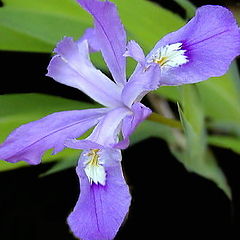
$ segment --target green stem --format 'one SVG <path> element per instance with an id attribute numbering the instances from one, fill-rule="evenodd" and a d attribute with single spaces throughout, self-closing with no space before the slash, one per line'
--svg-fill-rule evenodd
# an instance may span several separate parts
<path id="1" fill-rule="evenodd" d="M 157 122 L 174 128 L 178 128 L 181 129 L 182 127 L 181 123 L 180 122 L 180 121 L 173 119 L 167 118 L 159 114 L 153 112 L 147 119 L 148 120 L 155 122 Z"/>

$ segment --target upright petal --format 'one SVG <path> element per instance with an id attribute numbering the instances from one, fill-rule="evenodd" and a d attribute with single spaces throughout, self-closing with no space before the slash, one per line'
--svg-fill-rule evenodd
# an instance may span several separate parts
<path id="1" fill-rule="evenodd" d="M 12 163 L 20 161 L 25 161 L 31 164 L 36 164 L 40 163 L 43 153 L 47 150 L 53 148 L 54 150 L 54 154 L 64 149 L 64 141 L 68 138 L 76 138 L 80 136 L 89 129 L 93 126 L 98 123 L 103 116 L 109 109 L 87 109 L 89 110 L 70 111 L 66 111 L 62 112 L 54 113 L 45 117 L 41 119 L 21 126 L 11 133 L 8 137 L 3 144 L 0 145 L 0 159 L 5 160 Z"/>
<path id="2" fill-rule="evenodd" d="M 88 44 L 86 40 L 81 42 L 74 42 L 72 38 L 65 37 L 61 42 L 59 42 L 55 50 L 56 54 L 52 59 L 48 67 L 48 72 L 47 76 L 51 77 L 55 80 L 63 84 L 74 87 L 79 89 L 92 98 L 96 101 L 106 106 L 111 107 L 115 107 L 121 105 L 120 95 L 121 93 L 121 88 L 118 86 L 101 72 L 102 71 L 96 69 L 92 64 L 89 58 Z"/>
<path id="3" fill-rule="evenodd" d="M 149 60 L 159 52 L 170 50 L 172 45 L 175 49 L 169 52 L 172 67 L 168 68 L 168 70 L 162 70 L 162 75 L 159 77 L 161 85 L 178 85 L 198 82 L 213 77 L 220 76 L 226 73 L 232 60 L 240 54 L 240 32 L 235 19 L 230 11 L 223 7 L 207 5 L 198 9 L 195 17 L 179 30 L 169 34 L 159 41 L 147 57 Z M 155 59 L 155 62 L 159 62 L 160 64 L 167 63 L 166 59 Z M 174 67 L 173 61 L 175 57 L 176 63 Z"/>
<path id="4" fill-rule="evenodd" d="M 134 72 L 125 86 L 122 92 L 122 100 L 126 106 L 130 108 L 134 102 L 139 101 L 150 91 L 155 89 L 159 87 L 159 76 L 161 76 L 161 72 L 158 66 L 155 63 L 155 66 L 145 69 L 139 66 L 137 66 L 135 72 Z"/>
<path id="5" fill-rule="evenodd" d="M 110 111 L 101 119 L 92 132 L 89 137 L 84 140 L 69 140 L 65 141 L 65 145 L 70 148 L 80 149 L 95 148 L 100 148 L 111 147 L 118 142 L 118 134 L 119 134 L 121 130 L 121 126 L 122 122 L 125 117 L 133 114 L 133 113 L 130 109 L 125 107 L 120 107 L 122 108 L 117 108 L 113 109 Z"/>
<path id="6" fill-rule="evenodd" d="M 106 172 L 106 181 L 104 185 L 100 184 L 95 184 L 94 182 L 90 182 L 85 170 L 88 156 L 85 151 L 82 153 L 77 170 L 80 182 L 80 195 L 76 205 L 73 211 L 68 218 L 68 223 L 75 236 L 83 240 L 112 240 L 116 234 L 124 219 L 129 209 L 131 198 L 128 187 L 124 179 L 121 168 L 121 153 L 119 150 L 111 149 L 105 149 L 100 152 L 101 161 L 103 161 L 103 166 Z"/>
<path id="7" fill-rule="evenodd" d="M 133 114 L 125 117 L 123 120 L 121 131 L 122 129 L 122 132 L 123 140 L 118 143 L 113 147 L 117 148 L 124 149 L 128 147 L 129 143 L 129 138 L 139 124 L 147 118 L 152 112 L 149 108 L 143 105 L 142 103 L 138 102 L 134 104 L 133 103 L 132 110 Z"/>
<path id="8" fill-rule="evenodd" d="M 116 6 L 112 3 L 108 1 L 103 2 L 98 0 L 77 0 L 81 6 L 89 12 L 93 16 L 95 25 L 95 35 L 99 44 L 101 51 L 106 63 L 108 66 L 116 83 L 124 85 L 126 81 L 126 60 L 124 56 L 126 48 L 126 33 L 117 12 Z"/>
<path id="9" fill-rule="evenodd" d="M 99 43 L 96 37 L 96 33 L 95 28 L 88 28 L 85 32 L 83 36 L 78 40 L 78 41 L 80 45 L 82 41 L 87 40 L 89 45 L 89 51 L 92 52 L 100 51 L 100 48 Z"/>
<path id="10" fill-rule="evenodd" d="M 128 42 L 127 46 L 127 50 L 124 54 L 125 57 L 131 57 L 141 64 L 143 67 L 145 64 L 145 56 L 143 50 L 139 45 L 138 43 L 133 40 L 132 40 Z"/>

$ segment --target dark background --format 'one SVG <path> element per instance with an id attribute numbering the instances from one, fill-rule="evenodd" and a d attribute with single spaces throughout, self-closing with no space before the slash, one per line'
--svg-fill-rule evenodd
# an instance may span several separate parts
<path id="1" fill-rule="evenodd" d="M 240 160 L 239 156 L 230 151 L 213 148 L 215 154 L 228 179 L 233 192 L 233 202 L 229 201 L 223 193 L 211 182 L 194 174 L 187 172 L 181 164 L 171 155 L 165 142 L 158 139 L 148 139 L 128 149 L 123 152 L 123 166 L 127 181 L 130 187 L 133 199 L 128 219 L 117 235 L 116 240 L 145 239 L 169 239 L 173 237 L 191 239 L 201 236 L 206 238 L 224 236 L 228 239 L 236 239 L 237 235 L 232 235 L 240 231 Z M 75 238 L 69 233 L 66 218 L 75 204 L 79 193 L 78 181 L 74 168 L 39 179 L 39 174 L 44 172 L 52 166 L 52 164 L 24 168 L 8 172 L 0 173 L 0 240 L 70 240 Z M 10 93 L 36 92 L 52 94 L 69 98 L 90 101 L 89 98 L 72 88 L 57 83 L 49 78 L 43 77 L 51 55 L 43 54 L 7 52 L 0 52 L 1 66 L 1 94 Z M 162 0 L 158 1 L 163 6 L 178 12 L 181 16 L 185 14 L 184 10 L 169 0 Z M 206 4 L 229 4 L 234 5 L 238 1 L 199 1 L 195 0 L 194 3 L 198 6 Z"/>

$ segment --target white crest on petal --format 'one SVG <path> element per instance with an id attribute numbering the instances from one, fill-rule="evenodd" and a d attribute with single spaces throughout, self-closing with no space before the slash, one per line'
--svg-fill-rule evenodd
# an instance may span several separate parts
<path id="1" fill-rule="evenodd" d="M 84 170 L 89 180 L 90 184 L 94 183 L 97 184 L 105 185 L 106 179 L 106 173 L 103 165 L 104 163 L 99 157 L 99 149 L 92 149 L 91 151 L 84 155 L 89 157 L 87 159 L 85 162 L 86 167 L 85 168 Z"/>
<path id="2" fill-rule="evenodd" d="M 177 67 L 184 64 L 188 62 L 187 56 L 185 54 L 186 50 L 183 50 L 182 47 L 182 43 L 176 43 L 174 44 L 166 45 L 159 48 L 155 51 L 153 55 L 149 58 L 147 62 L 150 63 L 158 63 L 161 68 L 166 69 L 170 68 Z"/>

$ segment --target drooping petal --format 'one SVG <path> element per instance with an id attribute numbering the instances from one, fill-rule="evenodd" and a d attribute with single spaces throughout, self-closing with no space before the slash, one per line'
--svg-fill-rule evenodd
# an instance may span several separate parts
<path id="1" fill-rule="evenodd" d="M 76 205 L 73 211 L 68 218 L 68 223 L 75 236 L 84 240 L 112 240 L 116 234 L 124 219 L 129 209 L 131 198 L 128 187 L 124 179 L 121 168 L 121 154 L 119 150 L 109 149 L 104 149 L 101 156 L 103 162 L 103 166 L 106 172 L 106 180 L 105 185 L 90 183 L 85 171 L 87 154 L 83 152 L 80 158 L 79 164 L 77 168 L 77 172 L 80 182 L 80 195 Z"/>
<path id="2" fill-rule="evenodd" d="M 161 76 L 161 72 L 159 67 L 155 64 L 156 65 L 147 69 L 143 69 L 142 67 L 137 67 L 135 71 L 132 75 L 122 91 L 122 100 L 127 106 L 131 108 L 132 104 L 137 101 L 140 101 L 148 92 L 157 88 L 158 88 L 159 84 L 159 76 Z"/>
<path id="3" fill-rule="evenodd" d="M 132 40 L 128 42 L 127 46 L 127 50 L 124 54 L 125 57 L 131 57 L 141 64 L 143 67 L 145 64 L 145 57 L 144 53 L 142 49 L 137 42 L 136 42 Z"/>
<path id="4" fill-rule="evenodd" d="M 126 81 L 126 60 L 124 56 L 126 48 L 126 33 L 117 12 L 116 6 L 112 3 L 108 1 L 90 0 L 77 0 L 81 6 L 89 12 L 94 18 L 96 38 L 99 44 L 101 51 L 106 63 L 109 68 L 116 83 L 124 85 Z"/>
<path id="5" fill-rule="evenodd" d="M 138 102 L 134 104 L 133 104 L 132 108 L 133 114 L 125 117 L 123 120 L 122 129 L 123 140 L 118 143 L 113 147 L 117 148 L 124 149 L 128 147 L 129 143 L 129 138 L 139 124 L 147 118 L 152 112 L 150 109 L 139 102 Z"/>
<path id="6" fill-rule="evenodd" d="M 43 153 L 47 150 L 53 148 L 54 150 L 54 154 L 64 149 L 64 141 L 68 138 L 76 138 L 81 136 L 85 132 L 93 126 L 99 122 L 99 121 L 108 110 L 109 109 L 86 109 L 88 110 L 67 111 L 55 113 L 49 115 L 39 120 L 31 122 L 27 124 L 21 126 L 11 133 L 8 137 L 3 144 L 0 145 L 0 159 L 10 162 L 14 163 L 20 161 L 25 161 L 31 164 L 36 164 L 40 163 Z"/>
<path id="7" fill-rule="evenodd" d="M 118 86 L 101 72 L 102 71 L 96 69 L 92 64 L 89 58 L 88 44 L 86 40 L 81 42 L 74 42 L 72 38 L 65 37 L 61 42 L 59 42 L 55 50 L 56 54 L 52 59 L 48 67 L 48 72 L 47 76 L 51 77 L 55 80 L 63 84 L 74 87 L 79 89 L 92 98 L 96 101 L 106 106 L 111 107 L 115 107 L 121 105 L 120 98 L 121 90 L 119 86 Z"/>
<path id="8" fill-rule="evenodd" d="M 118 139 L 118 134 L 120 133 L 121 129 L 121 124 L 124 118 L 129 115 L 132 115 L 133 113 L 131 110 L 125 107 L 120 107 L 122 108 L 116 108 L 112 110 L 105 114 L 105 116 L 101 119 L 92 132 L 89 137 L 84 140 L 67 140 L 65 143 L 66 146 L 70 148 L 82 149 L 91 148 L 104 148 L 100 146 L 102 146 L 107 147 L 105 146 L 110 147 L 117 143 Z"/>
<path id="9" fill-rule="evenodd" d="M 96 33 L 95 28 L 88 28 L 85 32 L 83 36 L 77 41 L 81 44 L 82 41 L 87 40 L 89 45 L 89 51 L 92 52 L 100 51 L 100 48 L 99 43 L 96 37 Z"/>
<path id="10" fill-rule="evenodd" d="M 208 5 L 199 8 L 196 13 L 196 16 L 187 24 L 179 30 L 169 34 L 159 41 L 147 57 L 149 59 L 160 49 L 167 46 L 170 47 L 176 45 L 177 43 L 181 44 L 181 51 L 185 51 L 185 55 L 188 61 L 180 66 L 171 68 L 167 71 L 163 71 L 160 80 L 160 85 L 178 85 L 198 82 L 213 77 L 220 76 L 226 73 L 232 60 L 240 54 L 240 32 L 235 20 L 231 12 L 225 8 L 220 6 L 212 6 Z M 177 57 L 182 57 L 180 53 Z M 180 62 L 185 59 L 181 58 Z"/>

